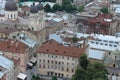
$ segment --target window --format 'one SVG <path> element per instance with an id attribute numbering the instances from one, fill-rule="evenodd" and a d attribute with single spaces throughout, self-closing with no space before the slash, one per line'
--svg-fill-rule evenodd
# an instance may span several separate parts
<path id="1" fill-rule="evenodd" d="M 62 66 L 61 70 L 64 71 L 64 68 Z"/>
<path id="2" fill-rule="evenodd" d="M 63 59 L 64 59 L 63 55 L 62 58 Z"/>
<path id="3" fill-rule="evenodd" d="M 74 58 L 71 59 L 74 60 Z"/>
<path id="4" fill-rule="evenodd" d="M 64 62 L 61 63 L 64 65 Z"/>
<path id="5" fill-rule="evenodd" d="M 41 64 L 40 63 L 39 68 L 41 68 Z"/>
<path id="6" fill-rule="evenodd" d="M 69 68 L 67 68 L 67 72 L 69 72 Z"/>
<path id="7" fill-rule="evenodd" d="M 115 56 L 115 59 L 117 59 L 117 56 Z"/>
<path id="8" fill-rule="evenodd" d="M 53 61 L 50 62 L 53 64 Z"/>
<path id="9" fill-rule="evenodd" d="M 59 66 L 61 64 L 60 60 L 59 62 Z"/>
<path id="10" fill-rule="evenodd" d="M 57 61 L 55 61 L 55 64 L 57 64 Z"/>
<path id="11" fill-rule="evenodd" d="M 74 69 L 72 69 L 73 74 L 74 73 Z"/>
<path id="12" fill-rule="evenodd" d="M 42 61 L 45 63 L 45 60 Z"/>
<path id="13" fill-rule="evenodd" d="M 69 57 L 66 58 L 69 60 Z"/>
<path id="14" fill-rule="evenodd" d="M 48 64 L 50 62 L 48 59 Z"/>
<path id="15" fill-rule="evenodd" d="M 41 59 L 39 59 L 39 62 L 41 62 Z"/>
<path id="16" fill-rule="evenodd" d="M 12 19 L 12 15 L 11 13 L 11 17 Z"/>
<path id="17" fill-rule="evenodd" d="M 100 23 L 98 23 L 100 22 L 96 23 L 96 27 L 99 28 L 100 27 Z"/>
<path id="18" fill-rule="evenodd" d="M 115 64 L 113 64 L 114 69 L 115 68 Z"/>
<path id="19" fill-rule="evenodd" d="M 48 64 L 48 70 L 50 68 Z"/>
<path id="20" fill-rule="evenodd" d="M 51 55 L 48 55 L 48 59 L 49 57 Z"/>
<path id="21" fill-rule="evenodd" d="M 43 65 L 43 68 L 45 68 L 45 65 Z"/>
<path id="22" fill-rule="evenodd" d="M 9 19 L 9 15 L 8 13 L 8 17 Z"/>
<path id="23" fill-rule="evenodd" d="M 56 57 L 57 59 L 57 56 Z"/>
<path id="24" fill-rule="evenodd" d="M 69 66 L 69 63 L 67 61 L 67 66 Z"/>
<path id="25" fill-rule="evenodd" d="M 15 19 L 15 15 L 14 13 L 14 17 Z"/>

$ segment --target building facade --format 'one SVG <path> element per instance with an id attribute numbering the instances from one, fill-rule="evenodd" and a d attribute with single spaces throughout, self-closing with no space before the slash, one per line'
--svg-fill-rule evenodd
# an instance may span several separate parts
<path id="1" fill-rule="evenodd" d="M 59 43 L 53 40 L 50 40 L 42 44 L 42 46 L 38 49 L 37 53 L 38 59 L 37 63 L 38 67 L 38 70 L 41 75 L 46 75 L 50 76 L 55 75 L 59 77 L 71 78 L 73 74 L 74 74 L 76 69 L 78 65 L 78 58 L 85 53 L 87 53 L 87 46 L 83 47 L 83 48 L 67 47 L 64 46 L 59 44 Z"/>

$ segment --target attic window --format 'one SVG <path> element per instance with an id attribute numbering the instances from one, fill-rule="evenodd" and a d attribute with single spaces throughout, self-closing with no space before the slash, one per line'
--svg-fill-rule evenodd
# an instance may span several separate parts
<path id="1" fill-rule="evenodd" d="M 103 43 L 99 43 L 102 45 L 103 45 Z"/>
<path id="2" fill-rule="evenodd" d="M 91 43 L 94 43 L 92 40 Z"/>
<path id="3" fill-rule="evenodd" d="M 104 40 L 102 41 L 106 42 L 108 41 Z"/>
<path id="4" fill-rule="evenodd" d="M 113 46 L 111 44 L 108 46 Z"/>
<path id="5" fill-rule="evenodd" d="M 45 50 L 48 51 L 49 51 L 49 49 Z"/>
<path id="6" fill-rule="evenodd" d="M 118 44 L 118 42 L 115 42 L 115 44 Z"/>
<path id="7" fill-rule="evenodd" d="M 58 52 L 58 50 L 55 50 L 55 52 Z"/>
<path id="8" fill-rule="evenodd" d="M 109 43 L 113 43 L 113 41 L 109 41 Z"/>
<path id="9" fill-rule="evenodd" d="M 63 52 L 66 53 L 66 51 Z"/>
<path id="10" fill-rule="evenodd" d="M 49 44 L 52 44 L 52 42 L 49 42 Z"/>
<path id="11" fill-rule="evenodd" d="M 107 46 L 109 44 L 104 44 Z"/>
<path id="12" fill-rule="evenodd" d="M 98 39 L 97 41 L 103 41 L 99 39 Z"/>
<path id="13" fill-rule="evenodd" d="M 98 44 L 98 42 L 95 43 Z"/>
<path id="14" fill-rule="evenodd" d="M 10 48 L 8 45 L 7 48 Z"/>

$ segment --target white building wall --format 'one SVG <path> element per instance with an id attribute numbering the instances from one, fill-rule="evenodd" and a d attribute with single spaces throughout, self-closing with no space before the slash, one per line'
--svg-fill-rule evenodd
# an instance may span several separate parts
<path id="1" fill-rule="evenodd" d="M 11 20 L 16 20 L 18 17 L 18 11 L 5 11 L 5 17 Z"/>

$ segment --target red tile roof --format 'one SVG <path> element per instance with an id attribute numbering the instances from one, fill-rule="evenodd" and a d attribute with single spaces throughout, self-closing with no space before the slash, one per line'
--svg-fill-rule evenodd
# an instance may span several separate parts
<path id="1" fill-rule="evenodd" d="M 25 53 L 28 48 L 29 47 L 25 44 L 21 42 L 20 42 L 17 40 L 7 39 L 9 40 L 7 40 L 0 42 L 0 50 L 2 51 L 16 53 Z"/>
<path id="2" fill-rule="evenodd" d="M 88 45 L 82 48 L 70 47 L 68 47 L 61 45 L 57 42 L 53 40 L 50 40 L 45 43 L 43 44 L 42 45 L 40 48 L 38 48 L 37 52 L 40 53 L 50 54 L 59 55 L 73 57 L 77 57 L 77 58 L 81 56 L 81 55 L 85 53 L 88 46 Z"/>
<path id="3" fill-rule="evenodd" d="M 9 33 L 14 32 L 19 30 L 16 28 L 8 28 L 4 27 L 3 29 L 1 26 L 0 31 L 0 33 Z"/>

